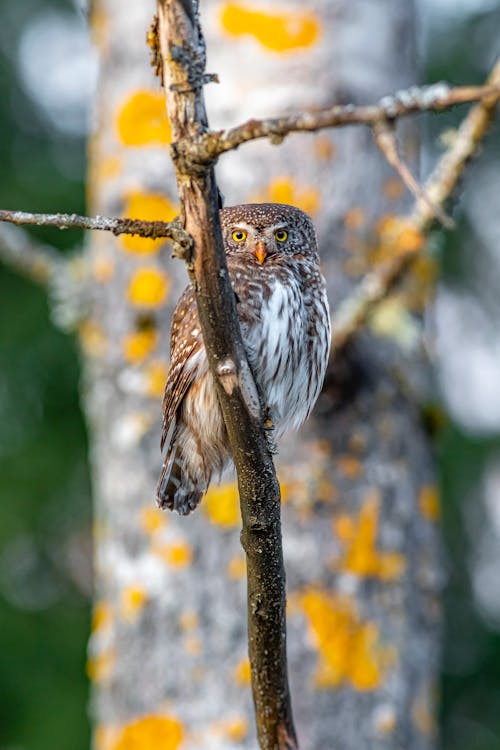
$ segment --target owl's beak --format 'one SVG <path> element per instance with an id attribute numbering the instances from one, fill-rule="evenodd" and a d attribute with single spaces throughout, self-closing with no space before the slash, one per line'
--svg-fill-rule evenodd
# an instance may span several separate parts
<path id="1" fill-rule="evenodd" d="M 258 262 L 262 264 L 267 256 L 267 252 L 263 241 L 261 241 L 256 244 L 254 251 L 255 256 L 258 261 Z"/>

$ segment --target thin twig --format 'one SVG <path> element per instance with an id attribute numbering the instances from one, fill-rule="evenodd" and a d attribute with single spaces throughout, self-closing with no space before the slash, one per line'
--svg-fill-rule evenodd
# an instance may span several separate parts
<path id="1" fill-rule="evenodd" d="M 263 431 L 263 412 L 242 341 L 236 305 L 227 270 L 218 207 L 218 195 L 212 165 L 200 159 L 195 147 L 198 135 L 207 125 L 201 87 L 206 78 L 204 71 L 205 49 L 196 14 L 192 12 L 190 0 L 158 0 L 158 31 L 168 112 L 175 144 L 186 142 L 193 144 L 192 152 L 182 155 L 172 148 L 180 199 L 187 232 L 194 238 L 194 253 L 190 269 L 195 289 L 202 333 L 210 367 L 213 374 L 237 472 L 243 525 L 242 542 L 247 558 L 249 655 L 259 743 L 262 750 L 297 750 L 288 682 L 286 651 L 285 578 L 281 537 L 280 492 L 273 463 Z"/>
<path id="2" fill-rule="evenodd" d="M 500 88 L 497 82 L 483 86 L 468 86 L 451 88 L 445 83 L 438 83 L 430 86 L 414 87 L 382 98 L 378 104 L 365 106 L 343 105 L 335 105 L 329 108 L 302 112 L 286 116 L 262 119 L 253 119 L 233 128 L 216 132 L 207 132 L 197 138 L 196 151 L 206 159 L 215 159 L 223 153 L 234 149 L 246 142 L 268 136 L 272 142 L 280 143 L 284 137 L 294 132 L 312 132 L 327 128 L 359 124 L 372 126 L 381 121 L 386 121 L 424 111 L 439 111 L 458 104 L 480 100 L 489 95 L 498 95 Z M 184 148 L 189 148 L 190 144 L 184 144 Z"/>
<path id="3" fill-rule="evenodd" d="M 455 225 L 452 219 L 446 214 L 441 206 L 433 203 L 423 188 L 418 182 L 407 165 L 402 159 L 398 151 L 395 130 L 395 123 L 392 121 L 382 121 L 373 125 L 373 131 L 376 143 L 388 162 L 396 171 L 405 185 L 414 197 L 427 203 L 433 214 L 441 223 L 446 229 L 453 229 Z"/>
<path id="4" fill-rule="evenodd" d="M 453 143 L 441 158 L 424 187 L 424 192 L 429 198 L 429 202 L 417 200 L 412 211 L 397 222 L 401 236 L 409 231 L 421 236 L 422 240 L 435 219 L 435 206 L 443 206 L 453 191 L 463 173 L 466 162 L 475 154 L 494 116 L 496 107 L 500 98 L 500 59 L 490 73 L 487 84 L 483 89 L 489 92 L 488 96 L 472 108 L 457 130 Z M 353 335 L 364 323 L 375 304 L 385 297 L 401 277 L 425 243 L 415 243 L 415 251 L 406 253 L 397 252 L 394 258 L 365 276 L 340 307 L 333 320 L 332 329 L 332 348 L 334 352 L 342 348 Z M 391 244 L 397 249 L 397 237 L 391 237 Z"/>
<path id="5" fill-rule="evenodd" d="M 21 229 L 5 225 L 0 227 L 0 260 L 6 265 L 25 277 L 45 286 L 54 278 L 58 269 L 66 262 L 63 256 L 52 247 L 35 241 L 29 234 Z"/>

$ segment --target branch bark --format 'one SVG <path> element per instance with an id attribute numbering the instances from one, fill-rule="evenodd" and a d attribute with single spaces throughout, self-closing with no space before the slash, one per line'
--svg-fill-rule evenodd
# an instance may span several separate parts
<path id="1" fill-rule="evenodd" d="M 205 47 L 199 26 L 196 5 L 178 0 L 158 0 L 159 23 L 158 30 L 167 103 L 173 138 L 172 152 L 182 210 L 181 222 L 194 240 L 194 254 L 188 267 L 195 290 L 201 326 L 210 367 L 215 380 L 237 472 L 243 528 L 241 538 L 247 557 L 249 654 L 259 742 L 262 750 L 292 750 L 297 747 L 288 682 L 286 648 L 285 581 L 281 536 L 280 491 L 273 463 L 263 431 L 263 411 L 242 342 L 235 302 L 227 270 L 218 209 L 218 194 L 212 165 L 199 158 L 196 144 L 206 131 L 207 122 L 202 91 L 204 76 Z"/>
<path id="2" fill-rule="evenodd" d="M 269 137 L 273 143 L 279 143 L 288 135 L 295 132 L 315 132 L 324 128 L 339 127 L 350 125 L 363 125 L 374 126 L 378 123 L 425 111 L 440 111 L 458 104 L 475 101 L 500 94 L 500 85 L 495 81 L 490 81 L 484 86 L 468 86 L 451 88 L 444 82 L 422 87 L 413 87 L 382 98 L 378 104 L 365 106 L 337 105 L 321 110 L 305 111 L 286 116 L 262 119 L 251 119 L 244 123 L 231 129 L 202 134 L 195 148 L 208 160 L 235 149 L 244 143 L 261 138 Z"/>
<path id="3" fill-rule="evenodd" d="M 168 222 L 160 221 L 144 221 L 139 219 L 106 217 L 102 216 L 88 217 L 75 214 L 43 214 L 20 211 L 0 210 L 0 221 L 20 225 L 53 226 L 62 230 L 76 228 L 87 230 L 93 230 L 110 231 L 116 236 L 123 234 L 134 235 L 155 239 L 160 238 L 168 239 L 185 251 L 190 250 L 191 240 L 177 221 Z"/>

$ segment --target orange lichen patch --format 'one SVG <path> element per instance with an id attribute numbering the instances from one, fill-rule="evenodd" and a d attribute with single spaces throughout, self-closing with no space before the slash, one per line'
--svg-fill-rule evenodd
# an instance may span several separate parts
<path id="1" fill-rule="evenodd" d="M 182 613 L 179 619 L 179 623 L 183 631 L 189 631 L 194 629 L 199 626 L 199 620 L 197 615 L 194 610 L 187 610 Z"/>
<path id="2" fill-rule="evenodd" d="M 255 196 L 255 201 L 266 201 L 294 205 L 311 214 L 316 214 L 320 206 L 320 193 L 315 187 L 298 185 L 293 178 L 286 176 L 280 176 L 271 181 L 262 192 Z"/>
<path id="3" fill-rule="evenodd" d="M 242 3 L 225 3 L 222 9 L 221 18 L 222 25 L 225 31 L 234 36 L 249 35 L 254 37 L 262 46 L 271 51 L 280 53 L 310 47 L 317 42 L 320 30 L 320 23 L 316 15 L 310 11 L 304 12 L 292 12 L 284 10 L 279 15 L 260 11 Z"/>
<path id="4" fill-rule="evenodd" d="M 392 215 L 381 217 L 377 225 L 377 229 L 379 237 L 377 245 L 370 254 L 370 258 L 373 263 L 383 263 L 396 257 L 414 254 L 421 250 L 425 241 L 424 235 L 419 231 L 408 221 L 399 217 Z"/>
<path id="5" fill-rule="evenodd" d="M 196 656 L 200 654 L 202 650 L 202 643 L 199 637 L 191 636 L 184 639 L 183 644 L 184 649 L 188 654 L 192 656 Z"/>
<path id="6" fill-rule="evenodd" d="M 93 320 L 85 320 L 80 325 L 78 329 L 78 334 L 81 347 L 86 355 L 95 358 L 103 356 L 107 347 L 107 339 L 103 327 Z"/>
<path id="7" fill-rule="evenodd" d="M 250 663 L 248 658 L 244 658 L 237 664 L 234 670 L 233 675 L 234 680 L 238 685 L 242 686 L 250 684 L 251 676 Z"/>
<path id="8" fill-rule="evenodd" d="M 394 177 L 386 180 L 383 185 L 383 190 L 384 196 L 390 200 L 396 200 L 401 198 L 404 192 L 405 188 L 400 178 Z"/>
<path id="9" fill-rule="evenodd" d="M 227 571 L 228 577 L 235 580 L 240 579 L 245 577 L 246 573 L 246 562 L 243 556 L 234 556 L 229 562 L 227 566 Z"/>
<path id="10" fill-rule="evenodd" d="M 99 283 L 106 283 L 112 280 L 114 276 L 115 266 L 113 259 L 110 257 L 105 257 L 101 256 L 99 257 L 95 257 L 92 262 L 92 274 L 95 280 Z"/>
<path id="11" fill-rule="evenodd" d="M 424 309 L 434 289 L 439 270 L 435 259 L 427 255 L 422 254 L 413 261 L 410 272 L 407 277 L 404 289 L 408 307 L 413 310 L 420 311 Z"/>
<path id="12" fill-rule="evenodd" d="M 173 567 L 178 568 L 183 568 L 191 564 L 193 557 L 193 553 L 190 545 L 183 541 L 155 546 L 153 549 L 154 554 L 162 558 L 167 563 Z"/>
<path id="13" fill-rule="evenodd" d="M 379 628 L 374 622 L 362 622 L 352 600 L 347 597 L 333 594 L 320 589 L 311 589 L 301 597 L 301 606 L 307 618 L 312 637 L 319 656 L 319 660 L 314 681 L 318 688 L 330 688 L 348 684 L 357 690 L 366 691 L 376 689 L 381 683 L 387 669 L 394 657 L 394 651 L 379 644 Z"/>
<path id="14" fill-rule="evenodd" d="M 217 486 L 210 487 L 204 499 L 203 508 L 209 519 L 213 523 L 226 528 L 231 528 L 237 526 L 240 522 L 240 518 L 239 495 L 237 485 L 234 481 Z"/>
<path id="15" fill-rule="evenodd" d="M 114 651 L 110 650 L 106 650 L 99 654 L 89 657 L 86 664 L 86 672 L 89 680 L 95 683 L 101 683 L 105 682 L 110 678 L 116 662 L 116 657 Z"/>
<path id="16" fill-rule="evenodd" d="M 147 395 L 152 398 L 162 398 L 169 369 L 166 363 L 161 360 L 156 360 L 149 363 L 145 369 L 145 372 L 147 380 Z"/>
<path id="17" fill-rule="evenodd" d="M 163 750 L 177 750 L 181 744 L 184 735 L 183 726 L 177 719 L 171 716 L 163 716 L 149 715 L 125 725 L 121 729 L 120 734 L 112 750 L 155 750 L 159 747 Z"/>
<path id="18" fill-rule="evenodd" d="M 145 590 L 139 586 L 130 585 L 123 590 L 121 594 L 121 613 L 125 620 L 132 621 L 137 617 L 148 601 L 148 596 Z"/>
<path id="19" fill-rule="evenodd" d="M 160 307 L 166 302 L 170 286 L 170 281 L 166 274 L 159 270 L 153 267 L 145 267 L 137 270 L 133 275 L 129 283 L 127 291 L 127 298 L 130 303 L 137 307 L 155 308 Z"/>
<path id="20" fill-rule="evenodd" d="M 93 611 L 91 630 L 93 632 L 108 627 L 112 621 L 112 609 L 109 603 L 102 601 L 97 601 L 94 606 Z"/>
<path id="21" fill-rule="evenodd" d="M 434 522 L 438 521 L 440 518 L 441 512 L 440 508 L 439 495 L 437 487 L 433 485 L 426 485 L 421 488 L 418 499 L 419 508 L 423 516 L 428 520 Z"/>
<path id="22" fill-rule="evenodd" d="M 329 161 L 334 157 L 335 153 L 335 146 L 328 136 L 324 135 L 318 135 L 314 140 L 313 146 L 315 155 L 319 160 L 324 161 Z"/>
<path id="23" fill-rule="evenodd" d="M 237 743 L 243 741 L 248 733 L 249 727 L 247 719 L 242 715 L 240 716 L 236 716 L 221 722 L 221 729 L 223 734 L 231 741 Z"/>
<path id="24" fill-rule="evenodd" d="M 352 480 L 357 479 L 361 476 L 363 468 L 361 461 L 357 457 L 349 455 L 339 456 L 336 462 L 336 465 L 339 471 L 347 478 Z"/>
<path id="25" fill-rule="evenodd" d="M 142 362 L 147 356 L 153 352 L 157 345 L 159 337 L 157 331 L 153 328 L 146 328 L 146 329 L 134 332 L 127 335 L 122 342 L 122 348 L 125 360 L 132 364 L 137 364 Z"/>
<path id="26" fill-rule="evenodd" d="M 333 523 L 333 531 L 338 534 L 339 538 L 346 546 L 346 550 L 338 565 L 343 570 L 361 576 L 375 577 L 386 581 L 398 579 L 403 573 L 405 566 L 405 559 L 402 554 L 393 552 L 381 552 L 376 549 L 376 543 L 380 505 L 380 499 L 377 492 L 372 492 L 367 494 L 356 520 L 351 520 L 345 515 L 339 516 Z"/>
<path id="27" fill-rule="evenodd" d="M 123 214 L 126 218 L 139 219 L 146 221 L 171 221 L 177 213 L 177 208 L 163 195 L 154 193 L 132 192 L 127 195 L 124 207 Z M 158 251 L 165 239 L 154 239 L 125 234 L 120 236 L 120 241 L 123 247 L 128 251 L 136 253 L 153 253 Z"/>
<path id="28" fill-rule="evenodd" d="M 97 4 L 93 3 L 90 6 L 90 27 L 93 44 L 103 53 L 108 38 L 109 26 L 108 17 L 103 8 Z"/>
<path id="29" fill-rule="evenodd" d="M 364 225 L 366 220 L 364 210 L 360 207 L 355 207 L 350 209 L 344 214 L 343 221 L 345 228 L 352 230 L 355 230 L 360 228 Z"/>
<path id="30" fill-rule="evenodd" d="M 119 109 L 116 122 L 117 131 L 120 141 L 127 146 L 167 145 L 171 140 L 171 128 L 166 114 L 165 99 L 163 93 L 150 90 L 143 90 L 135 92 L 125 100 Z"/>
<path id="31" fill-rule="evenodd" d="M 146 533 L 151 535 L 166 526 L 168 522 L 165 516 L 158 508 L 152 507 L 146 507 L 140 510 L 140 523 L 143 529 Z"/>

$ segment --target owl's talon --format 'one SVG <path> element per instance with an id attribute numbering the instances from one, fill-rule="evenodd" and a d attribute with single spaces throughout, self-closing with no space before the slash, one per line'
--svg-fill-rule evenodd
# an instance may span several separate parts
<path id="1" fill-rule="evenodd" d="M 263 411 L 263 418 L 264 416 L 263 425 L 263 429 L 267 431 L 271 431 L 275 429 L 275 426 L 271 416 L 270 410 L 269 406 L 265 405 Z"/>

